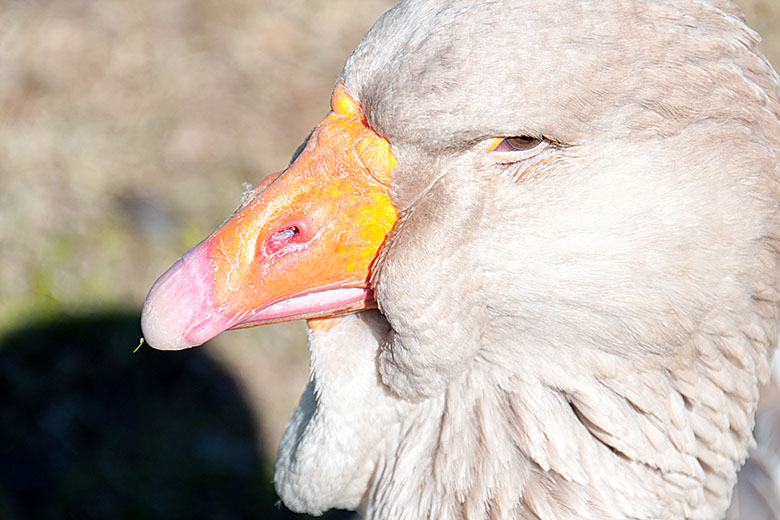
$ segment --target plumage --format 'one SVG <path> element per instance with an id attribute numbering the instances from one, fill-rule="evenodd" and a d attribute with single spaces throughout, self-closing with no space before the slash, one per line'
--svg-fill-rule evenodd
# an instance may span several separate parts
<path id="1" fill-rule="evenodd" d="M 780 91 L 776 74 L 758 49 L 758 36 L 745 25 L 737 8 L 728 1 L 613 1 L 404 0 L 384 15 L 361 41 L 341 72 L 329 114 L 287 172 L 262 184 L 228 223 L 182 259 L 153 287 L 144 309 L 144 335 L 160 348 L 181 348 L 200 343 L 227 328 L 302 316 L 310 318 L 311 381 L 286 429 L 276 464 L 275 486 L 290 509 L 318 514 L 330 508 L 356 509 L 372 519 L 463 518 L 670 518 L 711 519 L 725 516 L 738 470 L 746 459 L 761 385 L 767 382 L 778 335 Z M 291 259 L 318 254 L 321 233 L 332 233 L 336 242 L 362 234 L 378 248 L 358 254 L 348 282 L 311 282 Z M 339 180 L 355 153 L 369 188 L 350 192 L 353 180 L 322 185 L 323 204 L 298 213 L 299 190 L 323 170 Z M 388 195 L 393 209 L 377 213 L 371 204 L 349 211 L 356 221 L 335 222 L 351 195 L 329 199 L 333 193 L 373 193 L 380 208 Z M 266 280 L 276 280 L 278 268 L 285 290 L 257 300 Z M 532 138 L 528 150 L 498 144 L 512 136 Z M 355 135 L 340 148 L 328 148 L 333 136 Z M 376 220 L 391 230 L 377 233 Z"/>
<path id="2" fill-rule="evenodd" d="M 756 417 L 754 432 L 757 444 L 750 452 L 750 457 L 738 474 L 738 480 L 726 518 L 728 520 L 753 519 L 771 519 L 780 518 L 780 358 L 776 357 L 774 365 L 775 369 L 772 382 L 763 388 Z"/>

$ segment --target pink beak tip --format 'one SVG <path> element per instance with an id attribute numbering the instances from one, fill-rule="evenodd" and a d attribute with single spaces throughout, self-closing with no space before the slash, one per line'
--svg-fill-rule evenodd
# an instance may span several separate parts
<path id="1" fill-rule="evenodd" d="M 213 285 L 211 267 L 205 243 L 201 243 L 184 255 L 155 282 L 144 303 L 141 319 L 142 332 L 145 340 L 150 346 L 162 350 L 179 350 L 203 344 L 224 330 L 227 324 L 228 318 L 221 315 L 215 307 L 211 295 Z"/>

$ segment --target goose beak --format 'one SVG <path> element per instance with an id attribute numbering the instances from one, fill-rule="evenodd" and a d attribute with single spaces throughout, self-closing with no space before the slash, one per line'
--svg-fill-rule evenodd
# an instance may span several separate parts
<path id="1" fill-rule="evenodd" d="M 369 128 L 357 102 L 339 84 L 331 99 L 332 111 L 313 132 L 304 150 L 286 171 L 271 176 L 258 186 L 233 216 L 212 234 L 188 252 L 157 280 L 146 298 L 142 314 L 142 328 L 145 339 L 151 346 L 162 349 L 180 349 L 202 344 L 224 330 L 302 318 L 323 318 L 375 307 L 368 281 L 373 262 L 397 215 L 388 192 L 395 161 L 388 142 Z"/>

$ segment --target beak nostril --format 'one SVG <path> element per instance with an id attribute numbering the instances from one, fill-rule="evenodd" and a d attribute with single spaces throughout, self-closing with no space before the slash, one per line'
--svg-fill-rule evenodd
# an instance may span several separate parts
<path id="1" fill-rule="evenodd" d="M 273 233 L 267 240 L 266 243 L 266 250 L 269 254 L 273 254 L 281 249 L 297 236 L 300 232 L 300 229 L 296 226 L 292 226 Z"/>
<path id="2" fill-rule="evenodd" d="M 284 229 L 273 234 L 270 238 L 272 240 L 283 241 L 287 241 L 299 233 L 299 229 L 295 226 L 294 226 Z"/>

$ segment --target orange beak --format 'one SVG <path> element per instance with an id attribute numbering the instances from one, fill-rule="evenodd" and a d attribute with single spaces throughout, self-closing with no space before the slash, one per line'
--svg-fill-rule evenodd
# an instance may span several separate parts
<path id="1" fill-rule="evenodd" d="M 332 97 L 332 111 L 313 132 L 305 149 L 285 172 L 271 176 L 258 186 L 234 215 L 211 235 L 188 252 L 157 280 L 146 299 L 142 316 L 142 329 L 147 342 L 156 348 L 179 349 L 201 344 L 225 330 L 294 319 L 328 317 L 375 307 L 368 281 L 373 263 L 386 236 L 396 220 L 396 212 L 389 197 L 389 187 L 395 162 L 388 142 L 369 128 L 357 102 L 339 84 Z"/>

